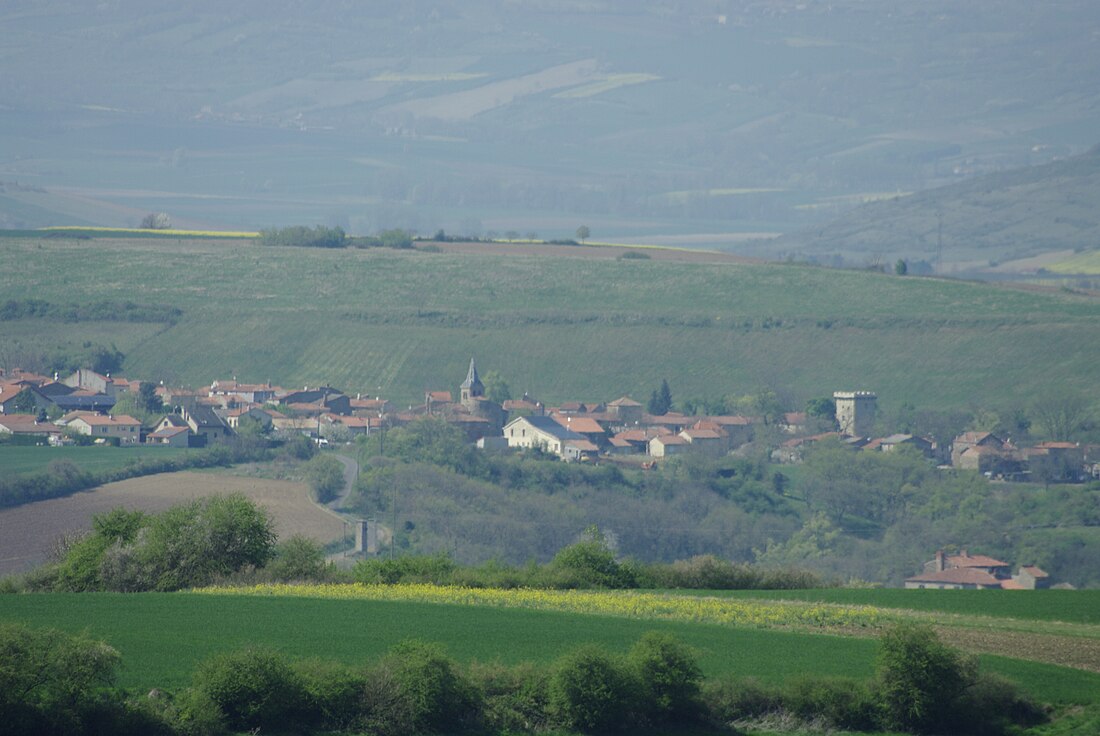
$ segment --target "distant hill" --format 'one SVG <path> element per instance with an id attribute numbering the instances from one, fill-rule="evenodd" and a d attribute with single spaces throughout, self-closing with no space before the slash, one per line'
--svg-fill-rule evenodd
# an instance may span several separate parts
<path id="1" fill-rule="evenodd" d="M 947 270 L 1019 259 L 1046 252 L 1100 248 L 1100 145 L 1084 154 L 1045 164 L 975 177 L 962 182 L 909 195 L 868 203 L 825 225 L 792 233 L 768 244 L 770 248 L 825 260 L 834 253 L 859 263 L 875 259 L 891 265 L 897 257 L 936 264 L 941 258 Z"/>
<path id="2" fill-rule="evenodd" d="M 296 224 L 337 224 L 356 234 L 394 227 L 467 234 L 516 231 L 561 238 L 585 223 L 600 240 L 688 237 L 677 243 L 732 248 L 747 234 L 788 232 L 821 222 L 868 198 L 926 189 L 958 178 L 1049 161 L 1088 150 L 1100 129 L 1100 2 L 1063 0 L 1055 10 L 1033 0 L 830 0 L 714 0 L 703 3 L 674 0 L 401 0 L 285 2 L 212 0 L 75 3 L 5 0 L 0 11 L 0 182 L 16 183 L 0 195 L 0 227 L 15 229 L 59 224 L 136 225 L 148 212 L 164 212 L 183 227 L 244 229 Z"/>

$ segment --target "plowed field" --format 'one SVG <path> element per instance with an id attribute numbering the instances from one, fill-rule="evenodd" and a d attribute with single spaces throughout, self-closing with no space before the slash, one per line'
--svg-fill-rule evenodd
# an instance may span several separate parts
<path id="1" fill-rule="evenodd" d="M 105 485 L 91 491 L 0 511 L 0 575 L 23 572 L 45 561 L 58 538 L 62 535 L 90 528 L 93 515 L 121 506 L 130 509 L 158 512 L 192 499 L 215 494 L 242 493 L 268 510 L 272 515 L 279 538 L 301 533 L 323 543 L 341 538 L 344 524 L 337 516 L 315 505 L 310 499 L 307 487 L 301 483 L 206 473 L 181 472 L 142 477 Z"/>

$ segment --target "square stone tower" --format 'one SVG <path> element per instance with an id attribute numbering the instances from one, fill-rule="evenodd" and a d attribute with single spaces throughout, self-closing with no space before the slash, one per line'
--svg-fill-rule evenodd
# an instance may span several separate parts
<path id="1" fill-rule="evenodd" d="M 833 395 L 836 406 L 836 419 L 842 433 L 859 437 L 871 436 L 877 409 L 877 396 L 874 392 L 864 391 L 836 391 Z"/>

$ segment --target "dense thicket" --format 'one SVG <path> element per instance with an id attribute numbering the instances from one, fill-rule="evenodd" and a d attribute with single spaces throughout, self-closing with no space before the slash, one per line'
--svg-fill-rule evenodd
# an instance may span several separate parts
<path id="1" fill-rule="evenodd" d="M 294 661 L 275 651 L 253 647 L 214 655 L 197 666 L 190 688 L 175 694 L 154 690 L 139 697 L 110 689 L 120 657 L 107 645 L 57 632 L 7 624 L 0 626 L 0 720 L 10 734 L 179 734 L 216 736 L 228 732 L 302 733 L 307 732 L 370 733 L 382 736 L 442 733 L 537 733 L 563 729 L 584 734 L 629 733 L 736 733 L 734 726 L 779 716 L 828 728 L 996 736 L 1043 719 L 1038 707 L 1009 683 L 979 674 L 973 660 L 943 646 L 928 629 L 901 628 L 885 633 L 875 677 L 866 681 L 806 676 L 782 685 L 763 685 L 741 678 L 704 683 L 696 653 L 668 634 L 648 632 L 624 655 L 587 643 L 565 652 L 549 666 L 484 664 L 459 665 L 439 645 L 417 640 L 401 642 L 379 661 L 353 666 L 318 660 Z"/>

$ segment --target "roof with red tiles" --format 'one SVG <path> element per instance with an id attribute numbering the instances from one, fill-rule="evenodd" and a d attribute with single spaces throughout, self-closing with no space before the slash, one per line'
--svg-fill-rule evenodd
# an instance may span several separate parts
<path id="1" fill-rule="evenodd" d="M 945 562 L 948 567 L 964 568 L 983 567 L 1007 567 L 1008 563 L 983 555 L 970 555 L 964 552 L 958 555 L 949 555 L 945 557 Z"/>
<path id="2" fill-rule="evenodd" d="M 553 419 L 563 426 L 576 432 L 582 434 L 601 434 L 605 433 L 604 428 L 595 420 L 589 417 L 581 417 L 556 414 L 552 415 Z"/>
<path id="3" fill-rule="evenodd" d="M 966 567 L 962 567 L 942 571 L 928 572 L 907 578 L 905 582 L 926 582 L 950 584 L 966 584 L 992 586 L 1000 586 L 1003 581 L 983 570 Z"/>
<path id="4" fill-rule="evenodd" d="M 705 440 L 719 440 L 725 436 L 714 430 L 708 429 L 704 429 L 688 428 L 679 434 L 690 441 Z"/>

